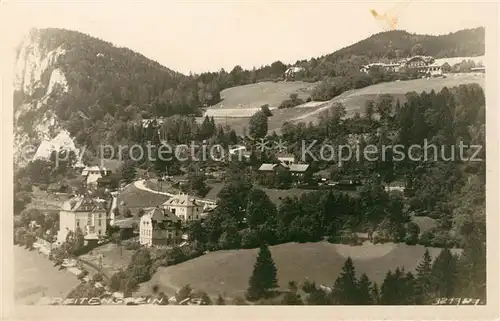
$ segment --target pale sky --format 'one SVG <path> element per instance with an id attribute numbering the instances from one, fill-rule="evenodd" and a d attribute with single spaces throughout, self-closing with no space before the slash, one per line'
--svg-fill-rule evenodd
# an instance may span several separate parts
<path id="1" fill-rule="evenodd" d="M 2 1 L 0 22 L 12 49 L 31 28 L 57 27 L 80 31 L 122 47 L 127 47 L 181 73 L 215 71 L 224 68 L 229 71 L 237 64 L 247 69 L 280 60 L 285 63 L 293 63 L 297 60 L 310 58 L 333 52 L 383 30 L 383 26 L 373 18 L 369 12 L 372 8 L 381 13 L 394 6 L 395 2 L 368 2 L 354 1 L 350 3 L 335 1 L 241 1 L 165 2 L 147 0 L 133 3 L 125 1 L 80 2 L 72 1 L 61 2 L 51 1 L 40 2 Z M 409 4 L 402 10 L 398 28 L 421 34 L 444 34 L 466 28 L 472 28 L 484 25 L 484 18 L 489 10 L 495 10 L 495 3 L 467 2 L 427 2 L 406 0 Z"/>

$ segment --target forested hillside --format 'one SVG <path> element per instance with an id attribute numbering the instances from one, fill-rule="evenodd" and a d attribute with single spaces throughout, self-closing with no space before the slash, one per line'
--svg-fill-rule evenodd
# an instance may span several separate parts
<path id="1" fill-rule="evenodd" d="M 484 55 L 485 51 L 485 32 L 484 28 L 478 28 L 474 29 L 461 30 L 450 34 L 437 36 L 412 34 L 402 30 L 397 30 L 379 33 L 372 36 L 364 40 L 326 56 L 330 59 L 341 57 L 345 58 L 351 55 L 365 55 L 372 58 L 391 57 L 395 57 L 398 50 L 400 56 L 408 56 L 412 54 L 412 50 L 415 45 L 419 44 L 422 50 L 421 54 L 432 56 L 436 58 L 453 57 L 463 57 Z"/>
<path id="2" fill-rule="evenodd" d="M 251 70 L 245 70 L 236 65 L 230 73 L 224 70 L 188 76 L 173 71 L 127 48 L 118 48 L 107 42 L 76 31 L 52 28 L 32 31 L 27 49 L 20 47 L 18 51 L 18 60 L 25 69 L 23 85 L 14 92 L 15 109 L 22 110 L 16 120 L 17 131 L 29 133 L 32 137 L 38 129 L 37 122 L 46 119 L 48 114 L 53 114 L 61 128 L 67 128 L 78 144 L 91 145 L 96 142 L 106 142 L 115 133 L 112 129 L 122 127 L 121 123 L 154 116 L 189 115 L 200 113 L 200 107 L 212 105 L 220 101 L 220 91 L 230 87 L 267 80 L 280 80 L 288 66 L 279 61 Z M 337 91 L 332 86 L 338 87 L 338 83 L 348 83 L 349 87 L 357 88 L 368 81 L 362 77 L 358 79 L 359 66 L 373 59 L 407 56 L 416 53 L 432 55 L 436 57 L 480 55 L 484 54 L 484 27 L 440 36 L 416 35 L 401 31 L 395 31 L 380 33 L 351 46 L 326 56 L 296 62 L 305 70 L 295 78 L 307 81 L 323 81 L 313 99 L 330 99 Z M 26 91 L 26 75 L 31 69 L 38 69 L 40 78 L 36 87 Z M 54 84 L 55 70 L 65 76 L 66 88 Z M 24 61 L 27 52 L 38 59 L 33 63 Z"/>

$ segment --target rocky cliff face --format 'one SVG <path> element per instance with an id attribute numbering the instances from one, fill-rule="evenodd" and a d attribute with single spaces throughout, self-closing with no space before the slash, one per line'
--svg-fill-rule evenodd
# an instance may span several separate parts
<path id="1" fill-rule="evenodd" d="M 64 73 L 58 66 L 58 62 L 67 52 L 61 47 L 51 50 L 44 48 L 41 42 L 41 36 L 38 30 L 33 30 L 24 39 L 17 49 L 14 76 L 14 133 L 15 163 L 24 163 L 27 159 L 21 159 L 23 150 L 27 145 L 36 147 L 36 157 L 46 157 L 53 150 L 61 147 L 74 149 L 75 145 L 68 132 L 61 127 L 54 113 L 50 108 L 51 102 L 60 99 L 60 95 L 70 90 Z"/>
<path id="2" fill-rule="evenodd" d="M 16 162 L 22 161 L 19 157 L 23 146 L 30 145 L 40 146 L 37 156 L 48 155 L 51 149 L 56 149 L 60 147 L 71 148 L 75 145 L 89 147 L 96 151 L 100 143 L 117 143 L 116 130 L 130 123 L 140 120 L 144 113 L 151 115 L 154 111 L 151 102 L 162 101 L 165 110 L 173 115 L 172 107 L 179 113 L 189 114 L 196 110 L 200 103 L 195 99 L 187 99 L 196 96 L 199 90 L 199 83 L 198 79 L 180 74 L 138 53 L 126 48 L 117 47 L 110 43 L 76 31 L 53 28 L 32 30 L 18 47 L 15 65 L 14 96 L 14 109 Z M 218 89 L 208 83 L 205 92 L 215 95 Z M 192 102 L 188 109 L 185 108 L 188 102 Z"/>

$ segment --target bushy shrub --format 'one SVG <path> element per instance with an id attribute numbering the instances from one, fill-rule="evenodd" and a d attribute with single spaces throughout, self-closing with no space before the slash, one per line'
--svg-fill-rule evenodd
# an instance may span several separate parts
<path id="1" fill-rule="evenodd" d="M 407 245 L 414 245 L 418 243 L 419 233 L 420 235 L 420 229 L 416 223 L 410 222 L 408 224 L 404 241 Z"/>
<path id="2" fill-rule="evenodd" d="M 282 101 L 278 108 L 280 109 L 287 108 L 291 108 L 302 104 L 305 102 L 301 99 L 297 97 L 299 96 L 295 93 L 291 93 L 289 99 Z"/>
<path id="3" fill-rule="evenodd" d="M 88 275 L 88 271 L 86 270 L 81 270 L 83 271 L 79 273 L 77 277 L 79 279 L 77 280 L 82 280 Z"/>
<path id="4" fill-rule="evenodd" d="M 241 232 L 241 247 L 245 249 L 255 248 L 259 246 L 260 243 L 258 231 L 251 229 L 246 229 L 242 231 Z"/>
<path id="5" fill-rule="evenodd" d="M 92 278 L 92 281 L 95 282 L 99 282 L 99 283 L 103 282 L 104 278 L 102 274 L 100 273 L 95 274 Z"/>
<path id="6" fill-rule="evenodd" d="M 128 250 L 137 250 L 141 248 L 141 246 L 139 242 L 137 241 L 134 241 L 130 242 L 125 242 L 127 243 L 123 242 L 125 243 L 125 248 Z"/>
<path id="7" fill-rule="evenodd" d="M 386 237 L 385 236 L 378 233 L 375 233 L 373 237 L 373 244 L 384 243 L 391 242 L 391 240 Z"/>
<path id="8" fill-rule="evenodd" d="M 351 231 L 346 231 L 342 232 L 339 238 L 340 243 L 344 244 L 353 245 L 358 245 L 362 244 L 362 242 L 359 238 L 357 234 Z"/>
<path id="9" fill-rule="evenodd" d="M 270 109 L 269 110 L 269 105 L 267 104 L 261 106 L 261 110 L 267 117 L 271 117 L 273 115 Z"/>
<path id="10" fill-rule="evenodd" d="M 421 234 L 418 241 L 418 244 L 425 246 L 432 246 L 433 244 L 434 238 L 434 234 L 430 231 L 426 231 Z"/>
<path id="11" fill-rule="evenodd" d="M 432 243 L 434 247 L 444 248 L 445 247 L 449 248 L 458 247 L 459 243 L 456 239 L 452 237 L 448 231 L 436 231 L 434 234 L 434 239 L 433 237 Z"/>

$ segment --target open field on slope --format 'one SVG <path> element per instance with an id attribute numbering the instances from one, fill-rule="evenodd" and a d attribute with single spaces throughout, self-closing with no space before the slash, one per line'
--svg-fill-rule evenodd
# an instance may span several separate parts
<path id="1" fill-rule="evenodd" d="M 303 122 L 307 123 L 312 121 L 316 121 L 318 116 L 321 111 L 327 109 L 335 103 L 339 102 L 345 105 L 348 117 L 352 117 L 356 112 L 363 113 L 365 102 L 369 100 L 377 100 L 382 94 L 391 94 L 395 99 L 399 98 L 403 102 L 406 93 L 413 91 L 420 93 L 425 91 L 429 92 L 432 90 L 439 91 L 445 87 L 449 88 L 470 83 L 479 83 L 484 89 L 485 79 L 479 74 L 470 74 L 448 74 L 447 78 L 418 79 L 405 81 L 380 83 L 380 84 L 370 86 L 357 90 L 352 90 L 332 99 L 327 105 L 314 111 L 307 115 L 302 115 L 292 120 L 296 122 Z"/>
<path id="2" fill-rule="evenodd" d="M 376 100 L 383 94 L 389 94 L 403 101 L 406 93 L 411 91 L 420 92 L 433 90 L 438 91 L 445 87 L 452 87 L 469 83 L 478 83 L 484 87 L 485 78 L 478 74 L 449 74 L 447 78 L 420 79 L 405 81 L 382 83 L 357 90 L 351 90 L 344 93 L 327 102 L 313 102 L 293 108 L 272 110 L 273 116 L 269 118 L 269 134 L 276 130 L 277 134 L 285 121 L 302 122 L 308 123 L 316 121 L 320 112 L 325 110 L 337 102 L 343 103 L 346 107 L 348 118 L 358 112 L 362 113 L 366 100 Z M 268 83 L 261 83 L 236 87 L 227 89 L 229 97 L 227 101 L 235 101 L 237 106 L 238 102 L 242 104 L 240 112 L 233 106 L 222 102 L 223 109 L 219 104 L 208 108 L 220 110 L 220 117 L 213 117 L 216 123 L 225 126 L 226 124 L 235 130 L 237 134 L 243 134 L 248 128 L 249 117 L 262 105 L 270 102 L 263 102 L 270 97 L 276 102 L 276 107 L 283 100 L 287 98 L 295 85 L 300 89 L 300 82 L 285 82 L 281 83 L 269 83 L 275 85 L 273 95 L 260 89 L 259 85 Z M 226 118 L 225 108 L 232 108 Z M 249 113 L 244 111 L 245 107 L 252 108 Z M 307 85 L 313 88 L 315 84 L 301 83 Z M 279 94 L 278 89 L 283 91 Z M 242 118 L 232 118 L 238 116 Z M 304 90 L 301 92 L 310 92 Z"/>
<path id="3" fill-rule="evenodd" d="M 48 212 L 53 211 L 58 212 L 65 201 L 69 200 L 70 196 L 68 195 L 59 193 L 59 194 L 43 191 L 36 187 L 33 188 L 33 189 L 31 202 L 27 205 L 27 208 L 34 208 L 43 211 Z"/>
<path id="4" fill-rule="evenodd" d="M 311 113 L 323 107 L 320 107 L 326 104 L 322 101 L 320 106 L 310 107 L 306 107 L 298 106 L 293 108 L 279 109 L 272 109 L 273 116 L 268 118 L 268 129 L 271 134 L 273 130 L 279 131 L 279 130 L 284 122 L 293 119 L 303 116 L 306 116 Z M 224 126 L 228 126 L 235 130 L 238 135 L 248 134 L 250 116 L 244 117 L 234 118 L 228 117 L 214 117 L 215 123 Z M 199 122 L 203 120 L 203 117 L 198 119 Z"/>
<path id="5" fill-rule="evenodd" d="M 120 193 L 117 198 L 117 204 L 119 209 L 122 214 L 124 209 L 125 208 L 129 208 L 133 214 L 134 214 L 141 209 L 147 207 L 154 207 L 161 204 L 167 200 L 167 196 L 163 195 L 141 190 L 134 186 L 134 184 L 128 184 Z"/>
<path id="6" fill-rule="evenodd" d="M 290 94 L 297 93 L 299 98 L 306 99 L 309 97 L 311 92 L 316 85 L 315 83 L 310 83 L 298 81 L 290 82 L 269 82 L 262 82 L 229 88 L 221 91 L 222 102 L 208 108 L 209 109 L 260 108 L 263 104 L 268 104 L 271 108 L 276 107 L 277 108 L 282 101 L 289 98 Z"/>
<path id="7" fill-rule="evenodd" d="M 474 61 L 476 64 L 481 63 L 482 63 L 484 67 L 485 63 L 485 56 L 483 55 L 484 56 L 466 57 L 460 57 L 442 58 L 436 59 L 435 62 L 437 64 L 442 64 L 447 63 L 451 66 L 458 64 L 465 60 L 467 61 L 470 60 Z"/>
<path id="8" fill-rule="evenodd" d="M 397 267 L 404 267 L 406 271 L 414 271 L 425 251 L 425 247 L 391 243 L 377 244 L 366 243 L 361 246 L 351 246 L 322 242 L 318 243 L 288 243 L 270 247 L 278 272 L 278 280 L 281 287 L 286 287 L 288 281 L 294 280 L 301 283 L 307 279 L 326 285 L 331 286 L 339 275 L 346 258 L 350 255 L 353 260 L 358 278 L 363 273 L 367 274 L 371 280 L 381 283 L 389 269 L 393 270 Z M 177 289 L 187 284 L 195 288 L 206 292 L 214 296 L 223 293 L 228 297 L 243 296 L 248 284 L 257 255 L 259 249 L 237 250 L 216 251 L 177 265 L 169 267 L 160 267 L 151 280 L 141 286 L 142 291 L 151 288 L 153 284 L 158 284 L 162 290 Z M 436 257 L 442 249 L 428 248 L 431 256 Z"/>

